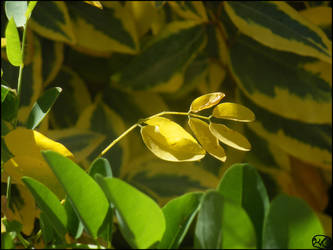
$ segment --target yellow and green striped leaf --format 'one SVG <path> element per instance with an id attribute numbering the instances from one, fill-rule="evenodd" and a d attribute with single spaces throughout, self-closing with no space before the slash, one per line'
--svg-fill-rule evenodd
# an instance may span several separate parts
<path id="1" fill-rule="evenodd" d="M 50 121 L 54 128 L 64 128 L 74 126 L 77 121 L 80 114 L 85 108 L 91 104 L 91 98 L 87 88 L 84 81 L 73 70 L 66 66 L 62 66 L 59 72 L 52 82 L 49 83 L 48 87 L 61 87 L 63 90 L 62 95 L 60 95 L 50 112 L 51 117 Z"/>
<path id="2" fill-rule="evenodd" d="M 304 122 L 321 124 L 326 123 L 331 123 L 332 101 L 331 91 L 332 81 L 332 68 L 330 64 L 316 59 L 312 57 L 307 57 L 272 49 L 264 46 L 241 34 L 230 49 L 230 67 L 233 75 L 238 85 L 247 96 L 258 105 L 276 114 L 286 118 Z"/>
<path id="3" fill-rule="evenodd" d="M 162 92 L 174 92 L 179 89 L 183 82 L 183 73 L 187 66 L 204 47 L 206 40 L 205 34 L 203 26 L 194 21 L 176 21 L 168 24 L 158 36 L 148 44 L 146 48 L 137 56 L 118 74 L 111 76 L 111 82 L 120 88 L 131 90 L 148 90 Z"/>
<path id="4" fill-rule="evenodd" d="M 136 54 L 138 51 L 138 40 L 133 19 L 131 16 L 129 11 L 118 2 L 111 2 L 104 4 L 103 2 L 103 9 L 100 9 L 82 2 L 66 2 L 73 26 L 73 31 L 77 40 L 75 46 L 80 48 L 84 51 L 91 52 L 92 54 L 101 55 L 110 54 L 110 52 L 119 52 L 132 54 Z"/>
<path id="5" fill-rule="evenodd" d="M 83 162 L 86 169 L 96 157 L 114 140 L 122 133 L 126 130 L 124 123 L 120 116 L 117 114 L 101 101 L 100 95 L 95 102 L 87 107 L 81 114 L 76 124 L 76 128 L 89 130 L 101 134 L 106 138 L 96 147 L 91 151 Z M 112 167 L 112 171 L 115 176 L 119 176 L 120 171 L 122 166 L 127 163 L 129 154 L 129 147 L 127 138 L 125 137 L 118 143 L 113 146 L 109 151 L 105 153 L 104 157 L 108 159 Z"/>
<path id="6" fill-rule="evenodd" d="M 237 1 L 233 2 L 225 2 L 224 7 L 227 14 L 233 23 L 241 33 L 252 38 L 270 48 L 294 53 L 300 55 L 313 57 L 332 64 L 331 52 L 331 43 L 327 38 L 323 31 L 303 17 L 299 13 L 286 3 L 277 1 L 267 2 L 244 2 Z"/>
<path id="7" fill-rule="evenodd" d="M 68 43 L 69 44 L 75 44 L 76 40 L 67 7 L 65 2 L 53 1 L 47 1 L 45 2 L 41 2 L 36 5 L 29 21 L 28 26 L 40 35 L 52 40 L 54 40 Z"/>
<path id="8" fill-rule="evenodd" d="M 195 20 L 203 22 L 207 22 L 208 20 L 205 8 L 203 2 L 199 1 L 169 1 L 168 3 L 177 14 L 183 18 L 187 20 Z"/>
<path id="9" fill-rule="evenodd" d="M 173 162 L 173 163 L 162 160 L 156 157 L 149 152 L 138 158 L 133 159 L 126 167 L 126 171 L 122 172 L 121 176 L 132 185 L 133 185 L 153 198 L 162 206 L 165 204 L 171 199 L 188 192 L 199 191 L 203 191 L 208 189 L 215 188 L 218 184 L 218 178 L 203 168 L 199 162 Z"/>
<path id="10" fill-rule="evenodd" d="M 331 130 L 332 128 L 331 124 L 312 124 L 284 118 L 268 111 L 258 106 L 238 90 L 238 97 L 241 103 L 252 110 L 256 115 L 256 121 L 248 125 L 255 133 L 264 138 L 270 143 L 276 145 L 289 154 L 304 161 L 317 165 L 323 168 L 331 168 L 332 160 L 332 140 L 331 138 L 332 134 Z"/>

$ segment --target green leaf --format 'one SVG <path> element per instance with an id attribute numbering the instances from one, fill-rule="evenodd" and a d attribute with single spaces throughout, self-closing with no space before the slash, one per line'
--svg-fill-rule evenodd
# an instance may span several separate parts
<path id="1" fill-rule="evenodd" d="M 21 179 L 26 185 L 32 194 L 38 206 L 44 213 L 49 223 L 50 224 L 46 226 L 52 226 L 57 234 L 63 239 L 67 231 L 67 215 L 64 207 L 61 205 L 59 200 L 56 195 L 43 184 L 35 179 L 25 176 Z"/>
<path id="2" fill-rule="evenodd" d="M 169 23 L 149 45 L 137 56 L 118 74 L 111 76 L 112 83 L 124 89 L 135 90 L 150 90 L 162 92 L 175 92 L 183 84 L 183 72 L 191 61 L 195 60 L 195 57 L 205 45 L 206 39 L 203 26 L 194 21 L 178 21 Z"/>
<path id="3" fill-rule="evenodd" d="M 298 198 L 281 194 L 274 199 L 271 204 L 270 209 L 265 221 L 263 236 L 263 248 L 270 249 L 274 248 L 277 249 L 296 249 L 294 248 L 303 249 L 313 249 L 312 242 L 312 238 L 316 235 L 320 235 L 324 234 L 324 231 L 319 220 L 316 215 L 304 201 Z"/>
<path id="4" fill-rule="evenodd" d="M 6 44 L 6 54 L 8 59 L 11 64 L 15 66 L 19 66 L 23 63 L 22 56 L 20 41 L 19 34 L 13 17 L 11 17 L 7 25 L 6 32 L 5 30 Z"/>
<path id="5" fill-rule="evenodd" d="M 198 192 L 196 193 L 188 193 L 182 196 L 176 198 L 170 201 L 164 206 L 162 210 L 164 214 L 166 223 L 166 229 L 162 239 L 158 246 L 159 249 L 178 249 L 190 226 L 196 215 L 199 210 L 200 200 L 203 194 Z"/>
<path id="6" fill-rule="evenodd" d="M 6 86 L 1 84 L 1 103 L 3 103 L 9 91 L 9 88 Z"/>
<path id="7" fill-rule="evenodd" d="M 40 216 L 40 228 L 41 226 L 42 235 L 44 242 L 46 245 L 50 243 L 55 237 L 55 233 L 51 223 L 46 214 L 44 211 L 41 211 Z"/>
<path id="8" fill-rule="evenodd" d="M 232 2 L 226 2 L 224 6 L 227 14 L 231 20 L 240 32 L 265 45 L 274 49 L 291 52 L 304 56 L 314 57 L 332 64 L 331 51 L 331 43 L 321 29 L 309 22 L 304 18 L 295 10 L 285 2 L 257 2 L 253 3 L 247 2 L 236 1 Z"/>
<path id="9" fill-rule="evenodd" d="M 36 5 L 38 1 L 29 1 L 28 7 L 26 11 L 25 15 L 27 19 L 27 21 L 30 17 L 32 12 Z"/>
<path id="10" fill-rule="evenodd" d="M 110 202 L 112 202 L 116 209 L 116 214 L 122 234 L 129 244 L 134 248 L 144 249 L 150 247 L 161 239 L 165 230 L 165 221 L 163 213 L 159 206 L 149 197 L 125 182 L 117 178 L 103 177 L 100 175 L 96 175 L 97 181 L 103 189 Z"/>
<path id="11" fill-rule="evenodd" d="M 109 205 L 107 200 L 103 192 L 93 178 L 91 177 L 82 169 L 71 160 L 55 152 L 47 150 L 48 151 L 42 151 L 42 154 L 59 181 L 62 185 L 76 212 L 89 234 L 95 239 L 97 238 L 97 233 L 99 228 L 102 224 L 106 215 Z M 72 181 L 74 177 L 76 181 Z"/>
<path id="12" fill-rule="evenodd" d="M 197 249 L 230 249 L 234 248 L 239 249 L 243 248 L 248 249 L 256 248 L 256 238 L 254 229 L 250 219 L 242 207 L 230 200 L 224 197 L 218 191 L 208 191 L 203 197 L 200 210 L 198 215 L 198 219 L 195 231 L 194 247 Z"/>
<path id="13" fill-rule="evenodd" d="M 27 1 L 6 1 L 5 4 L 5 9 L 6 15 L 9 21 L 10 20 L 12 16 L 13 17 L 15 21 L 17 27 L 25 26 L 26 22 L 26 18 L 25 13 L 27 9 Z"/>
<path id="14" fill-rule="evenodd" d="M 70 235 L 77 239 L 82 235 L 84 229 L 84 225 L 83 224 L 79 219 L 77 215 L 74 210 L 73 206 L 68 198 L 66 198 L 64 205 L 65 210 L 66 210 L 68 221 L 68 230 Z"/>
<path id="15" fill-rule="evenodd" d="M 89 169 L 88 174 L 94 178 L 97 173 L 103 176 L 104 177 L 112 177 L 112 170 L 109 162 L 106 158 L 100 157 L 93 161 Z"/>
<path id="16" fill-rule="evenodd" d="M 37 101 L 34 105 L 30 113 L 26 123 L 26 127 L 31 129 L 35 129 L 48 113 L 55 102 L 62 89 L 58 87 L 57 87 L 46 90 L 40 97 L 39 97 Z"/>
<path id="17" fill-rule="evenodd" d="M 13 232 L 6 232 L 1 234 L 1 248 L 4 249 L 14 249 L 15 247 L 14 243 L 15 235 Z"/>
<path id="18" fill-rule="evenodd" d="M 261 248 L 262 231 L 263 227 L 264 219 L 269 209 L 269 198 L 265 187 L 261 178 L 255 168 L 245 162 L 244 164 L 235 164 L 228 168 L 225 173 L 217 189 L 223 196 L 233 201 L 241 206 L 247 213 L 253 224 L 256 231 L 257 240 L 257 244 L 258 248 Z"/>

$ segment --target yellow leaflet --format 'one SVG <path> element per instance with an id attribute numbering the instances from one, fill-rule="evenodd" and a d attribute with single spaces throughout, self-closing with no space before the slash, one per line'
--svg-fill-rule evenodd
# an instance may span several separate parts
<path id="1" fill-rule="evenodd" d="M 251 122 L 255 120 L 255 116 L 253 112 L 251 110 L 244 106 L 236 103 L 223 103 L 216 106 L 213 111 L 213 116 L 217 118 L 221 118 L 225 119 L 238 121 L 243 122 Z"/>
<path id="2" fill-rule="evenodd" d="M 247 139 L 242 135 L 236 131 L 232 129 L 231 129 L 226 126 L 222 124 L 210 123 L 209 128 L 213 135 L 217 138 L 223 143 L 236 149 L 240 150 L 247 151 L 251 150 L 251 146 Z"/>
<path id="3" fill-rule="evenodd" d="M 43 159 L 40 153 L 41 150 L 51 150 L 59 153 L 66 157 L 73 158 L 72 154 L 66 147 L 59 143 L 52 140 L 40 133 L 35 130 L 32 130 L 21 127 L 19 127 L 13 130 L 4 137 L 5 142 L 10 152 L 16 156 L 28 156 L 35 159 L 43 160 Z"/>
<path id="4" fill-rule="evenodd" d="M 207 22 L 208 20 L 205 7 L 204 8 L 203 2 L 199 1 L 168 1 L 168 3 L 177 14 L 185 19 L 191 19 L 196 20 L 202 22 Z"/>
<path id="5" fill-rule="evenodd" d="M 219 143 L 218 139 L 212 134 L 207 123 L 199 119 L 195 118 L 191 118 L 187 121 L 191 129 L 198 140 L 199 142 L 206 151 L 214 157 L 221 161 L 225 162 L 227 158 L 227 157 L 224 150 Z"/>
<path id="6" fill-rule="evenodd" d="M 84 1 L 84 2 L 100 9 L 103 9 L 103 7 L 101 3 L 99 2 L 101 1 Z"/>
<path id="7" fill-rule="evenodd" d="M 33 178 L 39 181 L 45 185 L 51 190 L 60 198 L 64 198 L 65 193 L 61 185 L 52 171 L 44 159 L 39 158 L 27 155 L 19 155 L 14 157 L 7 161 L 4 165 L 4 170 L 2 176 L 2 182 L 7 179 L 8 176 L 11 176 L 13 184 L 25 185 L 21 180 L 21 177 L 28 176 Z"/>
<path id="8" fill-rule="evenodd" d="M 295 10 L 286 3 L 275 1 L 273 2 L 266 2 L 265 5 L 271 5 L 267 9 L 271 10 L 273 14 L 282 15 L 280 14 L 286 15 L 294 22 L 296 22 L 303 27 L 306 28 L 320 38 L 326 48 L 319 43 L 313 40 L 309 37 L 304 37 L 304 34 L 295 29 L 291 30 L 292 27 L 285 26 L 286 36 L 293 36 L 289 39 L 283 37 L 276 33 L 273 33 L 271 28 L 269 26 L 270 23 L 274 23 L 280 25 L 281 27 L 276 26 L 275 28 L 281 32 L 283 23 L 279 23 L 276 17 L 272 14 L 268 16 L 267 13 L 259 13 L 262 15 L 266 14 L 265 19 L 268 22 L 260 24 L 253 22 L 254 10 L 249 9 L 248 3 L 234 2 L 233 3 L 225 2 L 225 10 L 234 24 L 242 33 L 271 48 L 299 54 L 305 56 L 311 56 L 332 64 L 331 51 L 331 43 L 322 30 L 304 18 Z M 250 20 L 249 20 L 236 14 L 235 8 L 239 11 L 246 11 L 253 14 Z"/>
<path id="9" fill-rule="evenodd" d="M 158 157 L 165 160 L 172 161 L 194 161 L 199 160 L 205 156 L 205 152 L 193 137 L 180 126 L 176 123 L 168 119 L 161 117 L 156 117 L 146 121 L 147 125 L 141 128 L 141 132 L 142 138 L 147 147 Z"/>
<path id="10" fill-rule="evenodd" d="M 22 199 L 23 203 L 13 203 L 13 200 L 11 201 L 13 205 L 13 210 L 7 207 L 7 201 L 5 197 L 6 196 L 1 196 L 1 210 L 9 221 L 11 221 L 15 220 L 21 223 L 22 225 L 22 232 L 27 235 L 31 234 L 34 227 L 34 224 L 35 216 L 37 208 L 35 205 L 35 201 L 32 195 L 29 190 L 28 190 L 24 184 L 14 186 L 18 189 L 19 193 L 19 198 Z"/>
<path id="11" fill-rule="evenodd" d="M 57 1 L 49 1 L 42 4 L 37 4 L 33 12 L 32 16 L 29 20 L 29 27 L 40 35 L 52 40 L 54 40 L 68 43 L 69 44 L 76 44 L 76 38 L 73 32 L 72 24 L 69 15 L 67 7 L 65 2 Z M 45 14 L 46 13 L 51 12 L 49 11 L 59 14 L 63 17 L 63 20 L 56 17 L 50 18 L 50 16 Z M 39 14 L 43 12 L 44 14 Z"/>
<path id="12" fill-rule="evenodd" d="M 214 92 L 216 93 L 211 93 L 204 95 L 201 96 L 192 101 L 190 108 L 190 112 L 192 112 L 196 113 L 202 110 L 207 109 L 217 104 L 222 100 L 225 95 L 224 93 L 220 92 Z"/>

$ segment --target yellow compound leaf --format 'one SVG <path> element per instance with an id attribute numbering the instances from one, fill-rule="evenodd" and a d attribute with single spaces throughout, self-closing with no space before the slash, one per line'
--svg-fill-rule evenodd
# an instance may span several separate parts
<path id="1" fill-rule="evenodd" d="M 190 108 L 190 112 L 192 112 L 196 113 L 202 110 L 207 109 L 219 103 L 225 95 L 224 93 L 220 92 L 214 92 L 216 93 L 211 93 L 204 95 L 201 96 L 195 99 L 191 104 Z"/>
<path id="2" fill-rule="evenodd" d="M 221 161 L 225 162 L 227 157 L 224 150 L 219 143 L 218 139 L 212 134 L 207 123 L 199 119 L 195 118 L 191 118 L 187 121 L 191 129 L 198 140 L 204 149 L 211 155 Z"/>
<path id="3" fill-rule="evenodd" d="M 84 1 L 84 2 L 100 9 L 103 9 L 103 7 L 101 3 L 99 2 L 101 1 Z"/>
<path id="4" fill-rule="evenodd" d="M 146 146 L 158 157 L 164 160 L 180 162 L 181 161 L 194 161 L 199 160 L 205 156 L 205 151 L 189 133 L 184 130 L 181 126 L 174 122 L 168 119 L 160 117 L 156 117 L 146 121 L 147 125 L 141 128 L 141 132 L 142 138 Z"/>
<path id="5" fill-rule="evenodd" d="M 251 122 L 255 120 L 255 116 L 253 112 L 251 110 L 244 106 L 239 104 L 233 103 L 222 103 L 215 107 L 213 111 L 213 116 L 217 118 L 221 118 L 225 119 L 238 121 L 243 122 Z"/>
<path id="6" fill-rule="evenodd" d="M 236 131 L 231 129 L 226 126 L 222 124 L 210 123 L 209 128 L 213 135 L 218 138 L 221 142 L 236 149 L 244 151 L 249 151 L 251 150 L 251 146 L 247 139 L 242 135 Z"/>
<path id="7" fill-rule="evenodd" d="M 50 139 L 42 134 L 34 130 L 27 129 L 22 127 L 18 127 L 17 129 L 13 130 L 4 137 L 5 142 L 10 152 L 16 156 L 22 156 L 24 155 L 33 158 L 43 159 L 40 153 L 41 150 L 51 150 L 59 153 L 66 157 L 69 157 L 73 159 L 72 153 L 63 145 Z"/>

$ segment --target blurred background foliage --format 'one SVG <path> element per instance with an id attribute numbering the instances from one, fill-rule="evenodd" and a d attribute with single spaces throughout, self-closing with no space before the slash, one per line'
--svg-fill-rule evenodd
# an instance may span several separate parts
<path id="1" fill-rule="evenodd" d="M 254 3 L 209 1 L 205 2 L 161 1 L 138 2 L 134 1 L 99 2 L 95 1 L 73 2 L 44 1 L 38 3 L 28 23 L 27 43 L 25 52 L 22 89 L 23 93 L 19 111 L 19 121 L 25 121 L 33 104 L 45 89 L 57 86 L 64 89 L 48 116 L 38 128 L 41 133 L 65 145 L 74 155 L 77 162 L 86 168 L 103 149 L 126 129 L 138 120 L 163 111 L 187 111 L 193 99 L 203 94 L 220 91 L 227 95 L 222 101 L 242 103 L 256 114 L 256 121 L 252 124 L 240 124 L 229 121 L 225 124 L 243 133 L 253 146 L 251 152 L 242 152 L 226 147 L 227 161 L 223 163 L 209 155 L 198 162 L 174 163 L 160 160 L 147 150 L 137 131 L 131 133 L 104 156 L 110 161 L 114 175 L 123 179 L 149 195 L 163 205 L 170 199 L 190 191 L 204 190 L 216 187 L 220 178 L 228 167 L 237 162 L 247 162 L 257 167 L 263 177 L 271 198 L 282 192 L 302 198 L 317 212 L 328 231 L 331 226 L 331 206 L 329 200 L 332 182 L 332 96 L 331 92 L 332 84 L 331 34 L 332 22 L 331 5 L 329 1 L 266 2 Z M 14 89 L 19 71 L 7 61 L 5 45 L 2 41 L 1 48 L 3 79 Z M 1 37 L 3 37 L 7 21 L 1 1 Z M 175 121 L 187 128 L 186 118 L 181 117 L 169 117 Z"/>

